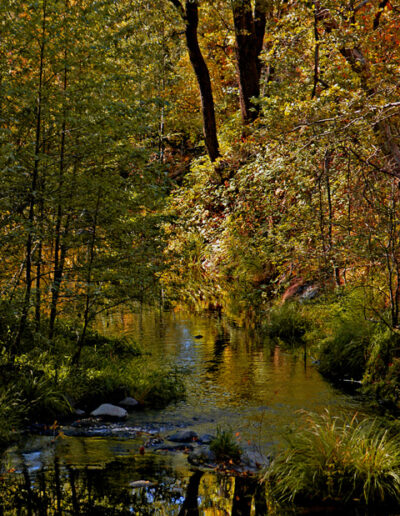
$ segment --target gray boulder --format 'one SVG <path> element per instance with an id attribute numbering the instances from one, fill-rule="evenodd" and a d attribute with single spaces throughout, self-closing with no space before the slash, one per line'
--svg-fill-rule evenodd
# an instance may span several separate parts
<path id="1" fill-rule="evenodd" d="M 110 404 L 102 404 L 97 408 L 91 412 L 91 416 L 100 417 L 104 417 L 122 419 L 127 417 L 127 411 L 123 408 L 119 407 L 115 405 Z"/>
<path id="2" fill-rule="evenodd" d="M 121 401 L 117 404 L 127 408 L 126 409 L 128 410 L 131 409 L 139 405 L 139 402 L 135 399 L 132 397 L 126 397 Z"/>
<path id="3" fill-rule="evenodd" d="M 198 439 L 198 435 L 196 432 L 192 431 L 180 431 L 168 437 L 169 440 L 173 442 L 186 443 L 195 441 Z"/>

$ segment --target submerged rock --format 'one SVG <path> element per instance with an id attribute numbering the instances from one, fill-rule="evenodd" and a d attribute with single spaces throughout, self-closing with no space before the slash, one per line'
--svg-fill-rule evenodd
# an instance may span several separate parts
<path id="1" fill-rule="evenodd" d="M 214 436 L 210 434 L 204 434 L 199 437 L 198 442 L 200 444 L 210 444 L 214 438 Z"/>
<path id="2" fill-rule="evenodd" d="M 41 423 L 33 423 L 28 426 L 27 431 L 30 433 L 43 436 L 56 436 L 59 434 L 59 430 L 58 426 L 54 425 L 49 425 Z"/>
<path id="3" fill-rule="evenodd" d="M 193 451 L 194 448 L 192 444 L 186 443 L 181 443 L 183 444 L 171 445 L 161 445 L 155 449 L 158 451 L 164 451 L 175 452 L 179 451 L 186 452 Z"/>
<path id="4" fill-rule="evenodd" d="M 188 459 L 189 463 L 196 466 L 210 464 L 214 464 L 216 460 L 215 454 L 209 448 L 204 446 L 200 446 L 193 451 L 189 454 Z"/>
<path id="5" fill-rule="evenodd" d="M 139 403 L 137 400 L 132 397 L 126 397 L 121 401 L 117 404 L 127 408 L 128 410 L 133 408 L 139 405 Z"/>
<path id="6" fill-rule="evenodd" d="M 174 434 L 168 437 L 169 440 L 173 442 L 186 443 L 197 441 L 198 437 L 197 433 L 193 431 L 188 430 L 186 431 L 181 431 Z"/>
<path id="7" fill-rule="evenodd" d="M 161 438 L 159 437 L 155 437 L 147 440 L 144 445 L 146 447 L 144 448 L 149 448 L 160 447 L 164 442 L 165 441 Z"/>
<path id="8" fill-rule="evenodd" d="M 115 405 L 105 403 L 99 406 L 98 408 L 91 412 L 91 416 L 100 417 L 105 417 L 122 419 L 127 417 L 127 411 L 123 408 L 119 407 Z"/>

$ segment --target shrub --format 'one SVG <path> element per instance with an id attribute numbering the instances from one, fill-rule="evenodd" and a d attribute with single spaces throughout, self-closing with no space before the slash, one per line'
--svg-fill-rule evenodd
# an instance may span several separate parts
<path id="1" fill-rule="evenodd" d="M 23 406 L 17 392 L 12 389 L 7 389 L 0 394 L 0 449 L 4 448 L 17 437 L 17 430 L 18 430 L 23 419 Z"/>
<path id="2" fill-rule="evenodd" d="M 390 435 L 388 430 L 381 427 L 376 420 L 366 419 L 359 422 L 354 415 L 353 419 L 333 417 L 327 412 L 322 415 L 310 414 L 305 415 L 306 426 L 293 432 L 287 436 L 287 448 L 276 457 L 265 477 L 268 491 L 274 502 L 279 504 L 315 502 L 329 500 L 367 504 L 400 503 L 400 439 L 396 436 Z"/>
<path id="3" fill-rule="evenodd" d="M 304 306 L 297 302 L 288 302 L 282 305 L 271 308 L 268 314 L 268 319 L 264 329 L 265 333 L 271 338 L 278 338 L 287 343 L 292 345 L 302 343 L 302 339 L 306 333 L 311 329 L 311 322 L 308 318 Z"/>
<path id="4" fill-rule="evenodd" d="M 334 381 L 345 379 L 361 380 L 365 370 L 368 351 L 374 331 L 376 331 L 376 325 L 366 320 L 362 308 L 359 306 L 350 298 L 337 305 L 333 304 L 331 309 L 331 313 L 328 317 L 325 330 L 328 335 L 322 342 L 319 354 L 320 363 L 319 370 L 326 377 Z"/>
<path id="5" fill-rule="evenodd" d="M 128 370 L 128 374 L 130 382 L 132 395 L 144 406 L 149 406 L 153 408 L 161 408 L 172 402 L 178 401 L 184 398 L 185 394 L 185 389 L 182 372 L 175 368 L 167 365 L 163 367 L 156 364 L 152 364 L 150 360 L 141 359 L 140 362 L 132 362 Z"/>
<path id="6" fill-rule="evenodd" d="M 38 374 L 32 370 L 28 374 L 21 376 L 18 380 L 16 387 L 19 389 L 21 398 L 26 410 L 26 417 L 32 420 L 47 421 L 51 421 L 58 417 L 71 413 L 71 407 L 65 395 L 53 381 L 43 374 Z"/>
<path id="7" fill-rule="evenodd" d="M 223 430 L 221 428 L 217 428 L 217 434 L 210 444 L 210 449 L 216 456 L 217 460 L 222 461 L 226 461 L 231 460 L 234 462 L 240 461 L 242 450 L 236 441 L 234 437 L 233 433 L 231 429 L 227 429 Z"/>
<path id="8" fill-rule="evenodd" d="M 64 380 L 64 389 L 79 407 L 90 410 L 100 403 L 105 402 L 116 403 L 128 394 L 139 401 L 141 405 L 156 408 L 165 406 L 169 403 L 183 398 L 185 389 L 181 373 L 175 369 L 167 366 L 163 367 L 153 363 L 146 357 L 135 358 L 128 361 L 108 360 L 100 354 L 96 354 L 96 368 L 92 357 L 90 365 L 86 360 L 82 362 L 82 368 L 75 370 L 71 370 Z"/>
<path id="9" fill-rule="evenodd" d="M 387 328 L 376 332 L 372 340 L 367 360 L 366 369 L 363 380 L 363 392 L 373 396 L 377 399 L 383 401 L 387 408 L 397 408 L 400 398 L 400 358 L 393 356 L 399 348 L 399 336 L 391 331 Z"/>

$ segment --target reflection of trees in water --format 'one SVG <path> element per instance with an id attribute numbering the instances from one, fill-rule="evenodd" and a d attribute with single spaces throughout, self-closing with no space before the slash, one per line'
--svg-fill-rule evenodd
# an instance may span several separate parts
<path id="1" fill-rule="evenodd" d="M 223 361 L 223 352 L 230 342 L 230 336 L 226 333 L 221 333 L 216 336 L 214 343 L 213 354 L 213 358 L 207 362 L 207 366 L 206 369 L 207 373 L 213 373 L 218 372 L 220 366 Z"/>
<path id="2" fill-rule="evenodd" d="M 121 515 L 136 514 L 154 516 L 158 514 L 175 514 L 181 516 L 198 516 L 210 507 L 236 516 L 249 516 L 254 500 L 256 508 L 256 515 L 266 514 L 266 507 L 259 500 L 261 491 L 255 479 L 224 477 L 198 471 L 193 471 L 188 481 L 171 476 L 171 472 L 164 474 L 158 468 L 158 475 L 148 473 L 147 477 L 158 483 L 152 487 L 146 487 L 135 489 L 128 487 L 129 482 L 139 477 L 133 461 L 114 461 L 102 469 L 79 469 L 72 466 L 62 467 L 56 458 L 52 467 L 31 474 L 25 466 L 22 474 L 6 476 L 0 480 L 0 515 L 13 514 L 32 516 L 36 515 L 43 516 L 71 514 L 76 515 Z"/>
<path id="3" fill-rule="evenodd" d="M 199 486 L 201 478 L 204 473 L 198 470 L 190 477 L 186 492 L 186 496 L 178 516 L 199 516 L 198 500 Z"/>

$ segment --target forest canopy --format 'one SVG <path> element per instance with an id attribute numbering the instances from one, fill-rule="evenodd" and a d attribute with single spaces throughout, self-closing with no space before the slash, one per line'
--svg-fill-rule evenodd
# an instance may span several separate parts
<path id="1" fill-rule="evenodd" d="M 399 5 L 394 1 L 179 0 L 131 1 L 41 0 L 33 3 L 4 0 L 1 9 L 0 82 L 1 156 L 1 300 L 4 313 L 13 313 L 6 347 L 13 352 L 18 349 L 27 327 L 53 341 L 58 320 L 70 320 L 78 328 L 77 355 L 97 314 L 129 301 L 150 302 L 159 299 L 227 310 L 247 320 L 254 318 L 294 284 L 316 285 L 323 291 L 362 289 L 366 319 L 375 319 L 396 333 L 400 323 L 400 249 L 398 208 L 400 168 L 399 106 Z"/>

